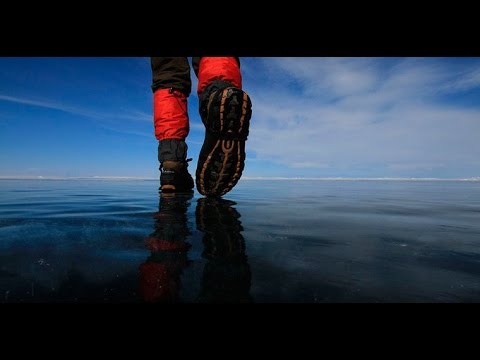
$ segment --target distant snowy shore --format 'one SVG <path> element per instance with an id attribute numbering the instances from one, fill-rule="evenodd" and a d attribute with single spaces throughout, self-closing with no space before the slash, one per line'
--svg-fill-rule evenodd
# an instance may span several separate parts
<path id="1" fill-rule="evenodd" d="M 390 177 L 370 178 L 354 178 L 332 177 L 319 178 L 311 177 L 297 177 L 293 178 L 285 177 L 242 177 L 241 180 L 250 181 L 254 180 L 267 181 L 414 181 L 449 181 L 472 182 L 480 182 L 480 177 L 464 178 L 394 178 Z M 66 177 L 34 176 L 0 176 L 0 180 L 54 180 L 71 181 L 88 180 L 111 181 L 159 181 L 158 177 L 153 178 L 151 177 L 127 177 L 105 176 L 83 177 Z"/>

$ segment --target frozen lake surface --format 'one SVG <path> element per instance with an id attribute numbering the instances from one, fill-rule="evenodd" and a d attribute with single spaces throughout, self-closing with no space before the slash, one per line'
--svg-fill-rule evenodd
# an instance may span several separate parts
<path id="1" fill-rule="evenodd" d="M 159 197 L 157 180 L 0 180 L 0 302 L 267 302 L 480 302 L 480 182 L 442 181 L 331 181 L 243 180 L 221 200 L 204 199 L 198 194 Z"/>

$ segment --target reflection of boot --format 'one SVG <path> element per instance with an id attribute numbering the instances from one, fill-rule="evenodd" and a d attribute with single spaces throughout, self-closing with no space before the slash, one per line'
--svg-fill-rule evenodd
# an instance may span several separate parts
<path id="1" fill-rule="evenodd" d="M 236 203 L 221 199 L 203 198 L 198 200 L 196 210 L 197 229 L 204 233 L 203 238 L 204 250 L 202 255 L 207 261 L 204 270 L 202 281 L 202 288 L 199 298 L 200 302 L 232 303 L 251 302 L 251 298 L 249 294 L 251 282 L 251 275 L 245 252 L 245 241 L 241 234 L 243 230 L 240 220 L 240 215 L 232 206 Z"/>
<path id="2" fill-rule="evenodd" d="M 187 211 L 190 205 L 190 201 L 193 197 L 193 193 L 160 193 L 159 211 L 154 216 L 155 220 L 155 231 L 146 240 L 146 245 L 149 250 L 154 251 L 176 251 L 174 250 L 184 251 L 188 250 L 192 245 L 185 243 L 185 239 L 192 234 L 188 226 Z"/>
<path id="3" fill-rule="evenodd" d="M 189 193 L 182 194 L 176 193 L 167 194 L 161 193 L 160 198 L 159 210 L 155 215 L 155 231 L 145 241 L 146 248 L 151 251 L 151 256 L 140 267 L 140 291 L 145 301 L 150 302 L 177 302 L 180 285 L 180 279 L 182 271 L 188 266 L 187 252 L 191 245 L 184 240 L 191 234 L 187 220 L 187 211 L 190 204 L 193 194 Z"/>

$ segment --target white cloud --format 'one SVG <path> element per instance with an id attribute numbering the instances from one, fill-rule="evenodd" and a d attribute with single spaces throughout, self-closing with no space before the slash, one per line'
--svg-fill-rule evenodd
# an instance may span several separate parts
<path id="1" fill-rule="evenodd" d="M 303 83 L 305 87 L 305 91 L 307 95 L 316 96 L 320 94 L 335 96 L 345 96 L 360 93 L 371 90 L 379 80 L 378 75 L 373 70 L 374 63 L 371 59 L 359 58 L 354 63 L 347 58 L 325 58 L 320 60 L 317 58 L 274 58 L 268 60 L 271 64 L 291 77 Z"/>
<path id="2" fill-rule="evenodd" d="M 444 171 L 450 166 L 475 166 L 480 155 L 478 140 L 480 132 L 480 107 L 468 108 L 439 101 L 437 96 L 480 86 L 480 62 L 467 68 L 460 66 L 450 66 L 438 59 L 376 59 L 354 58 L 333 59 L 329 58 L 272 59 L 263 59 L 260 66 L 268 66 L 267 75 L 272 81 L 269 87 L 268 78 L 264 85 L 252 81 L 247 90 L 253 99 L 253 110 L 249 146 L 259 159 L 270 159 L 293 168 L 331 168 L 343 171 L 353 170 L 358 166 L 370 167 L 378 172 L 380 168 L 400 173 L 418 169 Z M 480 168 L 476 164 L 476 171 L 480 174 Z M 292 84 L 292 77 L 297 82 Z"/>

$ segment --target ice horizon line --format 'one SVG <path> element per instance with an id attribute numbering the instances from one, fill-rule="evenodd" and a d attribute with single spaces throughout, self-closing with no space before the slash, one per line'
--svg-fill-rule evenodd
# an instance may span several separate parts
<path id="1" fill-rule="evenodd" d="M 458 178 L 443 178 L 421 177 L 260 177 L 252 177 L 246 176 L 241 178 L 241 180 L 247 180 L 294 181 L 303 181 L 307 180 L 312 181 L 476 181 L 480 182 L 480 177 Z M 159 181 L 159 177 L 144 177 L 122 176 L 84 176 L 72 177 L 50 176 L 0 176 L 0 180 L 128 180 Z"/>

